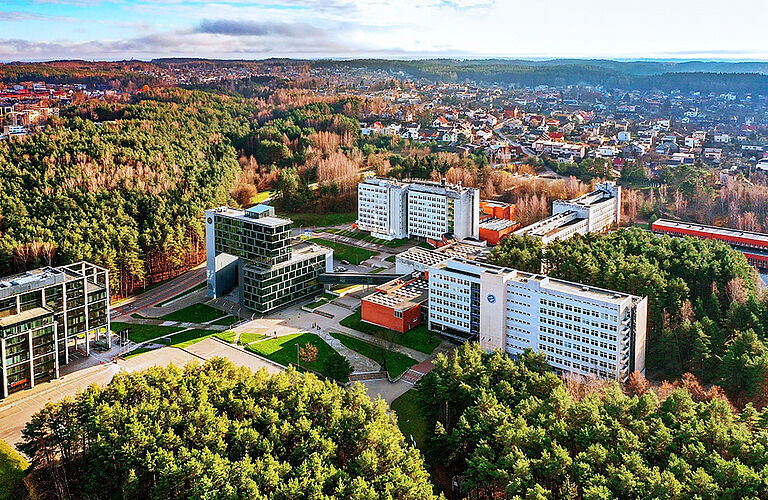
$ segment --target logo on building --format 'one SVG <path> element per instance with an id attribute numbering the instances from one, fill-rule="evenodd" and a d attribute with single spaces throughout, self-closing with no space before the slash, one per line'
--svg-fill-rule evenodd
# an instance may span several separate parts
<path id="1" fill-rule="evenodd" d="M 207 219 L 207 223 L 210 224 L 212 224 L 213 221 L 211 217 L 208 217 Z"/>
<path id="2" fill-rule="evenodd" d="M 488 302 L 492 304 L 496 302 L 496 298 L 493 294 L 489 294 L 487 297 Z"/>

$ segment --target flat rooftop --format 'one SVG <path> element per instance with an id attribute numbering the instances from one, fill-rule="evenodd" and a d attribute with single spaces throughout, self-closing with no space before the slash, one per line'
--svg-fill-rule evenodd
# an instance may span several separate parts
<path id="1" fill-rule="evenodd" d="M 279 263 L 272 267 L 262 266 L 252 263 L 245 266 L 250 268 L 257 269 L 261 272 L 267 272 L 271 269 L 277 269 L 320 255 L 325 255 L 332 253 L 332 249 L 310 242 L 301 241 L 301 242 L 293 244 L 291 247 L 291 257 L 288 261 Z M 323 265 L 322 273 L 325 269 L 325 266 Z"/>
<path id="2" fill-rule="evenodd" d="M 78 273 L 68 270 L 63 267 L 56 268 L 50 267 L 46 267 L 6 277 L 0 278 L 0 298 L 5 298 L 19 294 L 39 289 L 56 284 L 62 283 L 76 279 L 82 279 L 83 276 Z"/>
<path id="3" fill-rule="evenodd" d="M 586 207 L 589 207 L 613 198 L 611 194 L 601 190 L 596 190 L 573 199 L 560 201 L 562 203 Z"/>
<path id="4" fill-rule="evenodd" d="M 515 221 L 513 221 L 502 219 L 490 219 L 480 223 L 479 228 L 494 231 L 498 231 L 513 227 L 519 224 Z"/>
<path id="5" fill-rule="evenodd" d="M 661 226 L 665 228 L 690 230 L 702 232 L 711 234 L 715 237 L 734 238 L 748 238 L 768 245 L 768 234 L 741 230 L 729 228 L 713 226 L 667 219 L 659 219 L 654 222 L 652 226 Z"/>
<path id="6" fill-rule="evenodd" d="M 4 328 L 40 317 L 52 314 L 52 310 L 41 307 L 36 307 L 16 314 L 0 318 L 0 328 Z"/>
<path id="7" fill-rule="evenodd" d="M 548 237 L 572 225 L 587 219 L 582 219 L 577 217 L 576 212 L 570 210 L 568 211 L 559 213 L 546 218 L 518 230 L 513 234 L 520 235 L 528 234 L 541 237 Z"/>
<path id="8" fill-rule="evenodd" d="M 246 222 L 252 224 L 258 224 L 273 227 L 284 225 L 291 225 L 292 221 L 289 219 L 273 216 L 269 216 L 258 218 L 250 217 L 246 215 L 245 210 L 228 207 L 219 207 L 211 210 L 217 215 Z"/>
<path id="9" fill-rule="evenodd" d="M 396 255 L 396 259 L 402 259 L 429 266 L 434 266 L 446 260 L 451 257 L 437 253 L 433 250 L 430 250 L 419 247 L 413 247 Z"/>
<path id="10" fill-rule="evenodd" d="M 559 292 L 611 303 L 618 305 L 628 299 L 639 301 L 641 297 L 625 293 L 558 279 L 541 274 L 530 273 L 510 268 L 502 267 L 489 264 L 460 260 L 449 260 L 443 265 L 452 272 L 461 271 L 455 265 L 470 264 L 480 273 L 505 274 L 511 274 L 509 281 L 514 281 L 522 283 L 538 282 L 541 289 Z"/>
<path id="11" fill-rule="evenodd" d="M 398 278 L 377 287 L 378 290 L 362 299 L 375 304 L 386 306 L 395 310 L 404 311 L 422 303 L 428 299 L 428 291 L 429 289 L 428 280 L 424 279 L 419 273 L 414 273 L 414 275 Z"/>

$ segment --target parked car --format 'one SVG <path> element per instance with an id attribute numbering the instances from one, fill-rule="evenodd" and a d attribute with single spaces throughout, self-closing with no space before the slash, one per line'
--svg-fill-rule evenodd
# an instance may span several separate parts
<path id="1" fill-rule="evenodd" d="M 341 260 L 340 263 L 344 265 L 350 265 L 350 262 L 346 260 Z"/>

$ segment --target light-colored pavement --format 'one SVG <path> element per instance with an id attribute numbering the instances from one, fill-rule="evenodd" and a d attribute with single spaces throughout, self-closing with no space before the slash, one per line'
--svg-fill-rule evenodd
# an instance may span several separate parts
<path id="1" fill-rule="evenodd" d="M 129 373 L 157 366 L 165 366 L 171 364 L 182 367 L 191 361 L 201 362 L 217 356 L 229 359 L 237 365 L 245 366 L 255 371 L 262 368 L 273 374 L 284 369 L 280 365 L 213 338 L 208 338 L 185 349 L 166 347 L 158 349 L 124 360 L 119 360 L 115 363 L 104 363 L 86 368 L 37 386 L 30 390 L 14 394 L 0 403 L 0 438 L 15 447 L 21 437 L 22 429 L 32 416 L 49 402 L 55 402 L 67 397 L 72 397 L 92 384 L 104 386 L 110 382 L 115 375 L 121 371 Z"/>
<path id="2" fill-rule="evenodd" d="M 207 360 L 216 357 L 227 358 L 236 365 L 248 367 L 254 372 L 260 369 L 265 369 L 270 373 L 275 374 L 285 370 L 285 367 L 279 364 L 251 353 L 239 347 L 235 346 L 214 338 L 209 338 L 188 347 L 184 350 Z"/>
<path id="3" fill-rule="evenodd" d="M 400 381 L 392 383 L 387 380 L 380 379 L 359 382 L 364 385 L 365 385 L 369 396 L 374 399 L 378 396 L 382 397 L 390 406 L 393 401 L 413 387 L 413 385 Z"/>

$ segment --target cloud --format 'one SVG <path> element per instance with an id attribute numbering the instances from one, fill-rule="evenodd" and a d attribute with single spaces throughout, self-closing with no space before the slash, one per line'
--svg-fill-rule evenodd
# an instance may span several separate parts
<path id="1" fill-rule="evenodd" d="M 0 11 L 0 22 L 17 22 L 40 21 L 74 22 L 76 19 L 62 16 L 53 16 L 42 14 L 29 12 L 15 11 Z"/>
<path id="2" fill-rule="evenodd" d="M 327 33 L 306 23 L 265 22 L 221 19 L 215 20 L 205 19 L 195 28 L 195 32 L 220 35 L 239 36 L 253 36 L 262 37 L 269 36 L 292 37 L 303 37 L 307 36 L 316 37 L 327 37 Z"/>

